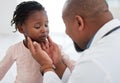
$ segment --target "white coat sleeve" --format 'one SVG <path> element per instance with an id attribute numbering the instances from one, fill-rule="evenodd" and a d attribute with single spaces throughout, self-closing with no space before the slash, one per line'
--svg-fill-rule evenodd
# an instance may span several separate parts
<path id="1" fill-rule="evenodd" d="M 70 70 L 68 69 L 70 68 L 66 68 L 66 69 L 63 75 L 62 79 L 59 79 L 59 78 L 55 72 L 49 71 L 45 73 L 43 79 L 44 77 L 43 82 L 44 83 L 67 83 L 69 79 L 69 77 L 71 74 Z"/>
<path id="2" fill-rule="evenodd" d="M 61 79 L 60 80 L 56 73 L 52 71 L 47 71 L 49 72 L 45 72 L 44 75 L 43 79 L 43 83 L 63 83 Z"/>
<path id="3" fill-rule="evenodd" d="M 65 72 L 63 74 L 62 79 L 61 79 L 63 83 L 67 83 L 71 74 L 71 72 L 69 68 L 66 68 Z"/>

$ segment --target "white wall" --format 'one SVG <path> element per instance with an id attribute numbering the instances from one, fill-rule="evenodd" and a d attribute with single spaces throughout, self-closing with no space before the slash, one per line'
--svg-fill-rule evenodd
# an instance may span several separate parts
<path id="1" fill-rule="evenodd" d="M 0 11 L 1 9 L 0 16 L 0 34 L 7 34 L 12 33 L 11 24 L 10 24 L 12 17 L 13 12 L 15 8 L 17 1 L 15 0 L 2 0 L 0 3 Z"/>
<path id="2" fill-rule="evenodd" d="M 110 9 L 112 13 L 115 18 L 119 18 L 120 20 L 120 0 L 106 0 L 108 1 L 109 9 Z"/>

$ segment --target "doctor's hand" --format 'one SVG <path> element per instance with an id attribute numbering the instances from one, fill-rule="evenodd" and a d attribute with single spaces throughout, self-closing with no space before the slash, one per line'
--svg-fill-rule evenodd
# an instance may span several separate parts
<path id="1" fill-rule="evenodd" d="M 48 70 L 50 70 L 54 71 L 53 68 L 53 62 L 46 52 L 41 48 L 40 44 L 39 44 L 36 42 L 32 42 L 30 38 L 28 36 L 27 40 L 28 38 L 28 47 L 30 51 L 31 52 L 34 59 L 41 65 L 42 73 Z"/>
<path id="2" fill-rule="evenodd" d="M 61 78 L 63 74 L 64 70 L 65 72 L 66 66 L 63 61 L 62 57 L 61 50 L 57 44 L 53 42 L 51 38 L 50 39 L 49 35 L 46 42 L 41 44 L 42 49 L 47 53 L 52 60 L 55 67 L 55 71 L 57 75 Z"/>
<path id="3" fill-rule="evenodd" d="M 42 43 L 41 46 L 43 50 L 47 53 L 52 60 L 54 65 L 56 66 L 60 63 L 62 62 L 62 57 L 61 59 L 62 55 L 61 57 L 61 51 L 57 44 L 53 42 L 51 38 L 50 39 L 49 35 L 46 41 L 47 42 Z"/>

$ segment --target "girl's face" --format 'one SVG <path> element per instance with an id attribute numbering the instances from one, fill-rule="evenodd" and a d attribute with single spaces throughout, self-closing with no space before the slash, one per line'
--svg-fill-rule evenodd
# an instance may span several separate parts
<path id="1" fill-rule="evenodd" d="M 48 24 L 48 19 L 47 15 L 45 11 L 35 11 L 31 12 L 31 13 L 25 21 L 23 25 L 19 28 L 19 31 L 25 35 L 25 37 L 28 36 L 33 40 L 31 41 L 35 41 L 39 43 L 44 42 L 48 36 L 49 31 Z"/>

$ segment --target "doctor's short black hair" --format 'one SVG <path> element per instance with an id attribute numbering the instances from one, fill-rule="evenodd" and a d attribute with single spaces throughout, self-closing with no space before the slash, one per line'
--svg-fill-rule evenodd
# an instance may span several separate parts
<path id="1" fill-rule="evenodd" d="M 14 23 L 15 24 L 15 28 L 17 32 L 18 26 L 18 25 L 22 25 L 31 13 L 31 12 L 36 11 L 45 11 L 44 7 L 38 2 L 34 1 L 24 1 L 22 2 L 16 6 L 16 8 L 14 12 L 13 17 L 11 21 L 11 27 Z"/>

